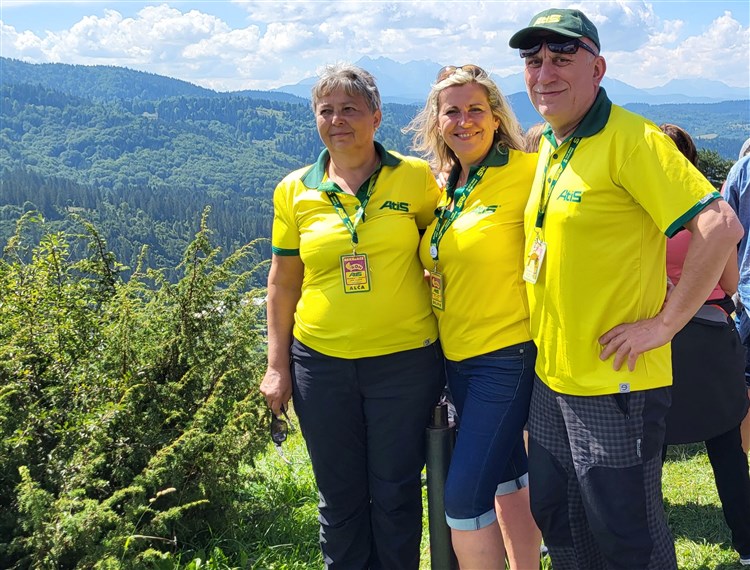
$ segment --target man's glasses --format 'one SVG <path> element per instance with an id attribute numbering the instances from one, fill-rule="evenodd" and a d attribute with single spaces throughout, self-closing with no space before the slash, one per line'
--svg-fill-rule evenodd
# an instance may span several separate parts
<path id="1" fill-rule="evenodd" d="M 544 40 L 532 47 L 519 49 L 520 58 L 530 57 L 538 53 L 545 43 L 550 52 L 557 54 L 562 54 L 571 55 L 576 53 L 580 47 L 597 57 L 598 53 L 586 43 L 577 38 L 559 42 L 553 42 Z"/>
<path id="2" fill-rule="evenodd" d="M 468 64 L 461 66 L 451 66 L 453 65 L 446 66 L 440 69 L 437 75 L 437 82 L 440 82 L 454 74 L 456 71 L 461 70 L 469 74 L 475 78 L 487 76 L 487 72 L 477 65 Z"/>

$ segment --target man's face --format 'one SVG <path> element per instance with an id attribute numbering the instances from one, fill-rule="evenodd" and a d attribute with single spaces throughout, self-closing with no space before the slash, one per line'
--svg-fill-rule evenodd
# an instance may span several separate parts
<path id="1" fill-rule="evenodd" d="M 568 135 L 570 129 L 576 126 L 594 102 L 602 78 L 607 66 L 601 56 L 595 56 L 581 47 L 573 54 L 555 53 L 547 46 L 547 41 L 554 43 L 563 43 L 572 39 L 557 36 L 551 37 L 538 37 L 533 43 L 544 42 L 540 50 L 536 53 L 525 58 L 525 79 L 530 100 L 542 117 L 549 122 L 556 134 Z M 592 42 L 584 37 L 580 39 L 595 51 L 598 51 Z"/>

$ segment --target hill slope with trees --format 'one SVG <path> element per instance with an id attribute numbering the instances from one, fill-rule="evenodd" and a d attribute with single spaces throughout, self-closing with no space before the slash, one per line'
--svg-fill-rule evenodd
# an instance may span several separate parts
<path id="1" fill-rule="evenodd" d="M 284 93 L 251 91 L 220 93 L 174 79 L 117 67 L 56 64 L 35 65 L 0 57 L 2 69 L 0 93 L 0 240 L 11 236 L 15 223 L 25 211 L 39 210 L 58 229 L 70 229 L 72 213 L 94 222 L 120 260 L 132 268 L 145 245 L 149 250 L 143 262 L 152 267 L 174 268 L 197 229 L 203 207 L 211 206 L 209 225 L 216 231 L 215 239 L 225 255 L 257 237 L 270 237 L 272 214 L 271 196 L 276 183 L 290 171 L 314 161 L 322 148 L 308 101 Z M 746 101 L 695 105 L 629 106 L 658 122 L 676 122 L 695 135 L 699 146 L 719 152 L 711 160 L 731 159 L 750 131 Z M 400 132 L 418 110 L 416 106 L 386 104 L 378 138 L 386 147 L 409 153 L 410 137 Z M 525 127 L 539 120 L 522 93 L 510 97 Z"/>

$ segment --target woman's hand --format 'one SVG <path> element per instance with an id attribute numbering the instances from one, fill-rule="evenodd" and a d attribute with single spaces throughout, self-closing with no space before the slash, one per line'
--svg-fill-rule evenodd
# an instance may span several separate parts
<path id="1" fill-rule="evenodd" d="M 282 408 L 288 408 L 288 403 L 292 395 L 292 388 L 291 373 L 289 369 L 283 370 L 274 369 L 269 367 L 266 372 L 260 386 L 260 391 L 264 396 L 269 407 L 273 412 L 277 416 L 281 414 Z"/>

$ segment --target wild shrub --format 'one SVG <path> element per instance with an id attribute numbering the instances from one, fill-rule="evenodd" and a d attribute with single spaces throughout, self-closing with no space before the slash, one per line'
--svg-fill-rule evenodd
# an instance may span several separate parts
<path id="1" fill-rule="evenodd" d="M 21 219 L 0 260 L 0 568 L 141 568 L 167 552 L 177 553 L 198 549 L 216 534 L 231 535 L 241 526 L 237 490 L 240 484 L 239 466 L 248 464 L 266 441 L 259 433 L 264 406 L 257 387 L 263 366 L 263 291 L 251 287 L 268 263 L 258 258 L 257 243 L 248 244 L 220 260 L 219 249 L 211 246 L 206 210 L 199 230 L 177 269 L 180 279 L 171 283 L 159 271 L 135 269 L 127 283 L 118 277 L 122 270 L 93 226 L 80 219 L 81 235 L 46 232 L 43 219 L 30 212 Z M 81 251 L 80 240 L 88 242 L 88 254 L 75 260 L 70 251 Z"/>

